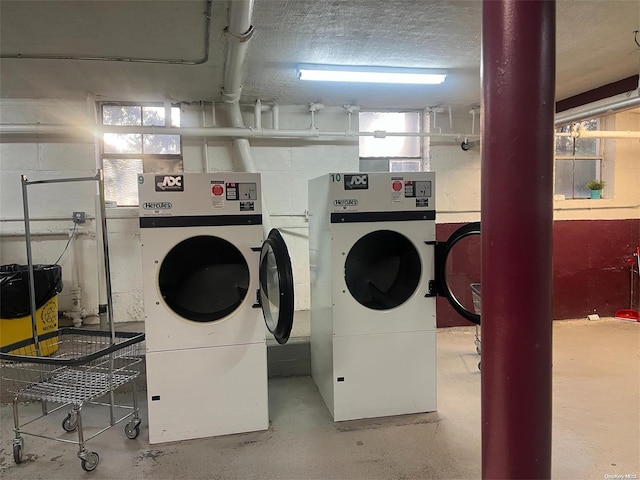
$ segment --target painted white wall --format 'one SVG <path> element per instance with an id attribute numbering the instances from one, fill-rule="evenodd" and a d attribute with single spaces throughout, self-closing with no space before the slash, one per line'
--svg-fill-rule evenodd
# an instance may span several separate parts
<path id="1" fill-rule="evenodd" d="M 279 140 L 251 139 L 252 152 L 257 170 L 262 174 L 263 189 L 274 227 L 281 229 L 292 257 L 297 310 L 309 309 L 308 226 L 306 217 L 308 180 L 329 172 L 359 170 L 357 137 L 330 139 Z M 63 251 L 73 225 L 71 215 L 73 211 L 86 211 L 90 217 L 61 260 L 65 289 L 60 298 L 60 307 L 63 311 L 71 308 L 69 290 L 75 280 L 82 289 L 84 306 L 89 314 L 95 313 L 98 305 L 98 264 L 95 234 L 95 187 L 93 183 L 29 186 L 30 226 L 35 236 L 32 243 L 34 263 L 53 263 Z M 23 230 L 20 174 L 24 174 L 31 180 L 95 175 L 95 145 L 90 139 L 38 138 L 12 137 L 0 140 L 0 264 L 26 263 L 25 239 L 19 235 Z M 606 140 L 605 178 L 609 184 L 606 198 L 597 202 L 588 200 L 555 201 L 556 219 L 601 219 L 638 218 L 640 214 L 640 140 Z M 431 146 L 427 163 L 437 175 L 438 224 L 480 220 L 480 148 L 462 151 L 459 140 L 429 140 Z M 108 208 L 109 244 L 115 321 L 143 321 L 143 316 L 140 244 L 137 208 Z M 0 123 L 29 123 L 91 125 L 87 102 L 27 100 L 0 100 Z M 184 138 L 184 169 L 189 172 L 238 170 L 240 163 L 232 139 L 210 138 L 206 139 Z M 348 128 L 346 111 L 340 106 L 327 108 L 315 115 L 315 124 L 320 131 L 344 131 Z M 280 106 L 280 129 L 307 129 L 312 122 L 307 106 Z M 472 116 L 453 117 L 451 126 L 448 115 L 438 114 L 436 125 L 430 124 L 431 131 L 472 133 Z M 640 130 L 640 114 L 636 111 L 619 114 L 607 121 L 606 129 Z M 183 105 L 182 126 L 202 126 L 201 105 Z M 243 110 L 246 126 L 254 125 L 253 108 L 249 106 Z M 216 125 L 227 126 L 223 108 L 216 109 Z M 262 113 L 262 127 L 272 128 L 271 114 Z M 204 126 L 212 126 L 210 104 L 205 110 Z M 352 119 L 352 128 L 357 130 L 357 119 Z M 480 131 L 476 116 L 475 132 Z"/>
<path id="2" fill-rule="evenodd" d="M 476 221 L 480 221 L 480 147 L 474 148 L 464 152 L 460 146 L 463 140 L 449 139 L 441 139 L 433 136 L 429 142 L 429 160 L 430 170 L 436 171 L 436 197 L 438 208 L 436 223 L 452 223 Z M 435 124 L 432 119 L 429 129 L 431 133 L 479 133 L 479 118 L 476 114 L 474 127 L 472 115 L 464 116 L 453 116 L 450 122 L 448 114 L 437 114 Z"/>
<path id="3" fill-rule="evenodd" d="M 291 256 L 295 282 L 296 310 L 309 309 L 308 231 L 306 216 L 308 179 L 333 171 L 358 171 L 357 138 L 332 140 L 252 140 L 252 153 L 257 170 L 261 172 L 263 189 L 274 227 L 281 229 Z M 64 249 L 73 227 L 72 211 L 86 211 L 89 218 L 61 260 L 65 288 L 60 297 L 60 310 L 71 309 L 70 287 L 77 282 L 82 289 L 83 305 L 89 314 L 95 314 L 98 306 L 98 245 L 95 239 L 95 183 L 85 182 L 28 186 L 34 263 L 53 263 Z M 86 140 L 37 138 L 16 138 L 0 143 L 0 264 L 16 263 L 27 264 L 24 237 L 17 235 L 24 231 L 20 175 L 25 174 L 29 180 L 94 176 L 96 162 L 94 144 Z M 140 243 L 137 208 L 111 208 L 107 210 L 112 288 L 115 321 L 140 321 L 144 319 L 142 295 Z M 21 100 L 0 101 L 1 123 L 33 123 L 91 125 L 89 110 L 85 103 Z M 184 170 L 190 172 L 238 170 L 240 161 L 231 139 L 215 138 L 200 138 L 184 138 Z M 280 110 L 280 129 L 307 129 L 310 125 L 310 115 L 306 106 L 282 106 Z M 316 114 L 315 125 L 322 131 L 346 131 L 347 115 L 342 107 L 333 107 Z M 202 112 L 199 106 L 184 105 L 182 115 L 182 126 L 202 126 Z M 219 107 L 216 113 L 216 125 L 226 125 L 224 110 Z M 262 126 L 272 128 L 270 113 L 263 113 Z M 246 110 L 246 125 L 254 125 L 252 108 Z M 205 112 L 205 126 L 212 126 L 211 111 L 209 107 Z M 77 262 L 78 276 L 74 275 L 74 258 Z"/>
<path id="4" fill-rule="evenodd" d="M 602 193 L 603 198 L 598 200 L 582 199 L 554 200 L 554 220 L 584 220 L 631 219 L 640 217 L 640 138 L 630 139 L 606 139 L 604 146 L 603 179 L 608 183 Z M 640 131 L 640 108 L 605 117 L 603 123 L 603 130 L 632 131 Z"/>

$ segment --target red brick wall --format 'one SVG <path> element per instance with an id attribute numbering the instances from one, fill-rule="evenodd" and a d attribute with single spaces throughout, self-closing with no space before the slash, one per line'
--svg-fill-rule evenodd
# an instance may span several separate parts
<path id="1" fill-rule="evenodd" d="M 630 270 L 627 260 L 640 244 L 640 219 L 623 220 L 579 220 L 554 222 L 554 242 L 553 319 L 582 318 L 591 313 L 597 313 L 601 316 L 613 316 L 618 309 L 629 308 Z M 479 254 L 479 237 L 475 236 L 473 241 L 468 242 L 456 253 L 449 272 L 450 283 L 457 293 L 465 297 L 463 303 L 471 305 L 471 292 L 468 285 L 480 277 L 477 258 Z M 444 327 L 471 324 L 456 314 L 445 299 L 437 298 L 437 327 Z M 462 224 L 436 224 L 436 237 L 438 241 L 445 241 L 451 233 Z M 640 288 L 636 282 L 636 291 Z"/>

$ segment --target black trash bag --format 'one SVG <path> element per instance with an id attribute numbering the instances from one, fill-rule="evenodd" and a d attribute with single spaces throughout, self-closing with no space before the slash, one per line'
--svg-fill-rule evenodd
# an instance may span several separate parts
<path id="1" fill-rule="evenodd" d="M 28 265 L 9 264 L 0 266 L 0 318 L 5 319 L 21 318 L 31 314 L 31 307 L 29 287 L 29 269 Z M 33 264 L 36 309 L 40 308 L 56 295 L 62 291 L 63 287 L 61 266 L 55 265 Z"/>

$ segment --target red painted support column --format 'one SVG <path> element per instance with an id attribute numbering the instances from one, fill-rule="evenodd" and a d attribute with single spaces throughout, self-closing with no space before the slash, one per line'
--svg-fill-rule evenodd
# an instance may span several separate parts
<path id="1" fill-rule="evenodd" d="M 482 365 L 482 474 L 484 479 L 531 479 L 550 478 L 551 472 L 552 243 L 553 197 L 553 150 L 555 63 L 555 1 L 483 0 L 482 69 Z"/>

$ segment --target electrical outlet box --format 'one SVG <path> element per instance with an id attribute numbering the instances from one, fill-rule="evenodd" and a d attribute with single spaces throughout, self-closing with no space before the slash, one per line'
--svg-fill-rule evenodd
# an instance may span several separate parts
<path id="1" fill-rule="evenodd" d="M 85 212 L 81 211 L 77 212 L 73 212 L 73 222 L 77 224 L 84 224 L 86 220 L 85 216 Z"/>

